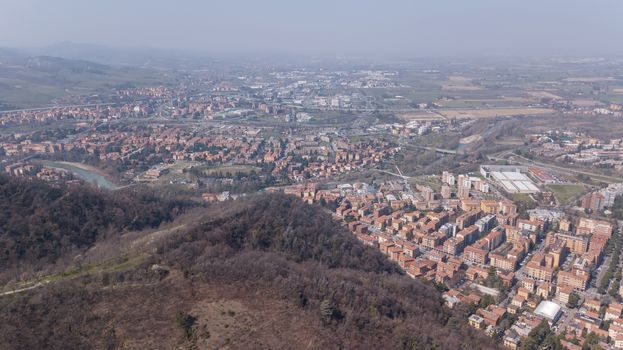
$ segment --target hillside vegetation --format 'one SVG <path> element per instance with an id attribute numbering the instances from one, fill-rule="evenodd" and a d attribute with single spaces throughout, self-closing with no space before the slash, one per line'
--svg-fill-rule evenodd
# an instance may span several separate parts
<path id="1" fill-rule="evenodd" d="M 0 270 L 19 264 L 29 264 L 39 267 L 73 251 L 75 252 L 88 247 L 104 236 L 118 234 L 124 231 L 155 227 L 166 221 L 172 220 L 178 213 L 192 205 L 189 201 L 181 199 L 164 199 L 152 191 L 144 188 L 137 188 L 124 191 L 109 192 L 82 185 L 54 186 L 41 181 L 0 176 Z"/>
<path id="2" fill-rule="evenodd" d="M 0 317 L 5 321 L 0 330 L 0 344 L 9 349 L 119 349 L 473 349 L 497 348 L 492 339 L 466 326 L 465 315 L 445 309 L 440 295 L 433 286 L 410 278 L 375 249 L 363 245 L 319 207 L 306 205 L 296 198 L 278 194 L 263 194 L 200 209 L 196 214 L 182 217 L 184 228 L 159 237 L 155 244 L 141 253 L 142 259 L 128 260 L 73 277 L 63 278 L 44 286 L 21 293 L 0 297 Z M 68 213 L 75 209 L 70 206 L 58 206 L 59 210 Z M 63 189 L 56 200 L 70 194 L 72 189 Z M 156 222 L 146 219 L 138 222 L 148 225 Z M 92 197 L 107 196 L 97 191 Z"/>

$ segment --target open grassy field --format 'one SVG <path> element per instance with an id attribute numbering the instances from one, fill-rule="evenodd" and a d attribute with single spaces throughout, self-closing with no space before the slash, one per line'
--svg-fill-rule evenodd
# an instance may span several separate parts
<path id="1" fill-rule="evenodd" d="M 560 96 L 547 91 L 529 91 L 528 94 L 538 99 L 544 98 L 548 98 L 556 100 L 562 99 L 562 97 Z"/>
<path id="2" fill-rule="evenodd" d="M 585 77 L 571 77 L 563 79 L 563 81 L 572 82 L 581 82 L 586 83 L 601 82 L 614 81 L 615 79 L 614 77 L 610 76 L 589 76 Z"/>
<path id="3" fill-rule="evenodd" d="M 546 188 L 553 192 L 556 199 L 559 204 L 566 204 L 573 200 L 577 197 L 582 194 L 585 188 L 581 185 L 577 184 L 553 184 L 551 185 L 547 185 Z"/>
<path id="4" fill-rule="evenodd" d="M 441 189 L 441 182 L 439 178 L 434 176 L 422 175 L 423 176 L 418 176 L 410 178 L 409 182 L 412 186 L 419 185 L 423 186 L 427 186 L 431 188 L 436 192 L 439 192 Z"/>
<path id="5" fill-rule="evenodd" d="M 444 117 L 438 114 L 432 112 L 422 111 L 417 111 L 419 112 L 406 113 L 396 114 L 397 117 L 403 120 L 408 121 L 423 121 L 442 120 L 445 118 Z"/>
<path id="6" fill-rule="evenodd" d="M 218 173 L 228 173 L 234 174 L 239 172 L 241 173 L 248 174 L 254 171 L 259 171 L 259 168 L 249 165 L 226 165 L 222 166 L 210 167 L 203 172 L 209 176 Z"/>
<path id="7" fill-rule="evenodd" d="M 482 138 L 482 136 L 478 134 L 474 134 L 467 137 L 462 138 L 459 143 L 466 144 L 481 140 Z"/>
<path id="8" fill-rule="evenodd" d="M 613 93 L 611 94 L 599 95 L 601 101 L 607 101 L 613 103 L 622 103 L 623 101 L 623 93 Z"/>
<path id="9" fill-rule="evenodd" d="M 472 78 L 464 76 L 449 76 L 447 81 L 442 82 L 442 90 L 451 91 L 474 91 L 483 90 L 483 87 L 476 85 L 472 84 Z"/>
<path id="10" fill-rule="evenodd" d="M 348 137 L 351 142 L 358 142 L 371 139 L 372 138 L 374 138 L 374 136 L 364 135 L 352 135 Z"/>
<path id="11" fill-rule="evenodd" d="M 502 108 L 511 107 L 533 103 L 537 101 L 536 99 L 527 99 L 519 97 L 513 97 L 511 98 L 487 99 L 486 98 L 478 99 L 466 99 L 446 100 L 437 102 L 444 108 L 476 109 L 484 106 L 489 107 L 495 107 Z"/>
<path id="12" fill-rule="evenodd" d="M 523 138 L 515 137 L 508 137 L 508 138 L 494 141 L 496 144 L 505 145 L 509 145 L 520 146 L 524 145 L 524 141 L 525 142 Z"/>
<path id="13" fill-rule="evenodd" d="M 476 109 L 440 109 L 439 113 L 447 118 L 489 118 L 501 116 L 531 115 L 541 115 L 554 113 L 554 109 L 544 108 L 531 108 L 528 107 L 524 108 L 498 108 Z"/>
<path id="14" fill-rule="evenodd" d="M 447 91 L 478 91 L 483 90 L 483 88 L 478 86 L 470 85 L 447 84 L 446 84 L 442 84 L 442 90 Z"/>
<path id="15" fill-rule="evenodd" d="M 525 193 L 514 193 L 510 195 L 512 200 L 516 202 L 533 203 L 534 203 L 534 201 L 530 195 Z"/>

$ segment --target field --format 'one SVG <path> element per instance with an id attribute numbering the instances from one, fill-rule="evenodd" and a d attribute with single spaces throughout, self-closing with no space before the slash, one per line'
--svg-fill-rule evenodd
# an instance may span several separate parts
<path id="1" fill-rule="evenodd" d="M 201 163 L 194 161 L 177 160 L 175 163 L 167 165 L 168 173 L 167 173 L 155 180 L 147 179 L 147 181 L 157 186 L 159 185 L 177 183 L 185 183 L 190 181 L 190 175 L 184 172 L 184 170 Z"/>
<path id="2" fill-rule="evenodd" d="M 557 100 L 562 99 L 562 97 L 558 95 L 556 95 L 550 92 L 544 91 L 529 91 L 528 94 L 538 99 L 544 98 L 548 98 Z"/>
<path id="3" fill-rule="evenodd" d="M 492 107 L 501 108 L 514 107 L 536 102 L 536 99 L 530 99 L 519 97 L 508 97 L 491 99 L 491 98 L 482 97 L 477 99 L 472 98 L 449 100 L 440 101 L 439 104 L 444 108 L 474 109 L 485 107 L 494 108 Z"/>
<path id="4" fill-rule="evenodd" d="M 234 174 L 239 172 L 244 174 L 248 174 L 254 171 L 259 171 L 259 169 L 253 166 L 249 165 L 227 165 L 223 166 L 220 166 L 207 168 L 204 173 L 208 176 L 219 173 L 223 173 L 224 174 L 229 173 Z"/>
<path id="5" fill-rule="evenodd" d="M 421 121 L 438 120 L 442 120 L 445 118 L 444 117 L 438 114 L 430 112 L 422 111 L 421 112 L 403 113 L 395 115 L 397 116 L 397 117 L 406 121 Z"/>
<path id="6" fill-rule="evenodd" d="M 460 141 L 460 143 L 464 144 L 468 144 L 473 142 L 478 141 L 482 139 L 482 136 L 478 134 L 474 134 L 467 137 L 462 138 Z"/>
<path id="7" fill-rule="evenodd" d="M 512 193 L 514 194 L 510 194 L 512 200 L 516 202 L 530 203 L 534 203 L 535 202 L 531 196 L 530 194 L 522 193 Z"/>
<path id="8" fill-rule="evenodd" d="M 474 85 L 472 82 L 472 78 L 467 77 L 463 76 L 449 76 L 447 81 L 442 82 L 442 90 L 469 91 L 474 91 L 483 90 L 482 86 Z"/>
<path id="9" fill-rule="evenodd" d="M 579 132 L 588 134 L 592 137 L 603 139 L 613 139 L 620 138 L 623 131 L 623 118 L 617 118 L 604 116 L 602 117 L 591 117 L 587 118 L 585 115 L 563 114 L 559 114 L 548 118 L 536 117 L 532 117 L 524 118 L 522 126 L 526 127 L 529 133 L 539 133 L 558 128 L 563 124 L 566 130 Z M 519 137 L 524 135 L 515 135 Z"/>
<path id="10" fill-rule="evenodd" d="M 554 184 L 552 185 L 548 185 L 546 186 L 549 190 L 553 192 L 556 199 L 559 204 L 567 204 L 574 199 L 584 192 L 584 186 L 575 184 Z"/>
<path id="11" fill-rule="evenodd" d="M 582 107 L 594 107 L 600 104 L 600 102 L 596 100 L 590 99 L 575 99 L 571 101 L 576 105 Z"/>
<path id="12" fill-rule="evenodd" d="M 434 176 L 422 175 L 423 176 L 418 176 L 410 178 L 409 182 L 412 186 L 419 185 L 423 186 L 427 186 L 433 189 L 434 191 L 439 192 L 441 189 L 441 182 L 439 178 Z"/>
<path id="13" fill-rule="evenodd" d="M 592 77 L 571 77 L 563 79 L 563 81 L 572 82 L 592 83 L 597 82 L 603 82 L 614 81 L 615 79 L 614 77 L 608 76 L 607 77 L 601 76 L 596 76 Z"/>
<path id="14" fill-rule="evenodd" d="M 554 109 L 544 108 L 531 108 L 528 107 L 524 108 L 499 108 L 477 109 L 461 109 L 443 110 L 439 110 L 440 114 L 447 118 L 489 118 L 501 116 L 531 115 L 540 115 L 554 113 Z"/>

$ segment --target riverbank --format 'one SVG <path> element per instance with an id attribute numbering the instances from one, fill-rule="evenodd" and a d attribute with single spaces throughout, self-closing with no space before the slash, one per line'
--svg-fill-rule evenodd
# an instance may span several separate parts
<path id="1" fill-rule="evenodd" d="M 97 186 L 103 188 L 110 190 L 115 190 L 123 187 L 109 180 L 106 174 L 97 168 L 81 163 L 61 161 L 57 161 L 41 160 L 40 163 L 46 167 L 55 168 L 68 171 L 72 173 L 79 178 L 89 183 L 92 183 Z"/>

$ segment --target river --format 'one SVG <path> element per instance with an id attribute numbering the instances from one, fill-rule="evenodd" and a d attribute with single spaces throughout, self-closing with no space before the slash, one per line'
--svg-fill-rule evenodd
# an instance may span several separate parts
<path id="1" fill-rule="evenodd" d="M 77 177 L 84 181 L 105 189 L 115 190 L 121 187 L 110 181 L 95 169 L 90 169 L 90 167 L 80 163 L 41 160 L 41 164 L 47 167 L 61 169 L 71 172 Z"/>

